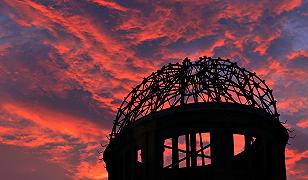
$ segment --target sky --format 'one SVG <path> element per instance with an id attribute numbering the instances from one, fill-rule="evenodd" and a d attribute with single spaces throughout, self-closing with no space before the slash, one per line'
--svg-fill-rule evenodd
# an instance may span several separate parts
<path id="1" fill-rule="evenodd" d="M 99 158 L 97 151 L 100 147 L 100 143 L 106 144 L 118 106 L 129 91 L 153 71 L 170 62 L 181 62 L 186 56 L 196 60 L 200 56 L 207 56 L 228 58 L 249 70 L 257 73 L 273 89 L 273 93 L 277 100 L 281 121 L 288 121 L 285 126 L 293 130 L 286 152 L 287 175 L 289 180 L 302 180 L 308 178 L 308 21 L 308 0 L 274 0 L 270 1 L 256 0 L 247 1 L 243 0 L 211 0 L 207 1 L 189 0 L 164 0 L 160 1 L 140 0 L 118 0 L 114 1 L 100 0 L 0 0 L 0 7 L 0 169 L 1 179 L 17 180 L 21 178 L 26 179 L 99 179 L 106 180 L 108 176 L 103 163 Z"/>

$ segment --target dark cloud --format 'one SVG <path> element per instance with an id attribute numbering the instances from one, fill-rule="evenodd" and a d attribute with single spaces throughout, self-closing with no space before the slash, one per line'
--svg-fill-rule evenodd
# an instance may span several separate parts
<path id="1" fill-rule="evenodd" d="M 31 150 L 26 150 L 23 148 L 19 148 L 14 146 L 10 146 L 1 144 L 0 147 L 1 156 L 0 159 L 2 163 L 0 164 L 5 164 L 5 166 L 1 166 L 0 170 L 1 176 L 4 179 L 18 180 L 22 177 L 24 179 L 40 180 L 43 179 L 50 180 L 55 179 L 68 180 L 73 179 L 71 173 L 60 166 L 58 164 L 49 162 L 44 159 L 46 158 L 42 156 L 40 157 L 31 153 Z"/>

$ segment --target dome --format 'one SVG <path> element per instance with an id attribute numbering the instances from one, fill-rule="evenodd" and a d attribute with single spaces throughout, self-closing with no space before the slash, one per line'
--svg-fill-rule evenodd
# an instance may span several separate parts
<path id="1" fill-rule="evenodd" d="M 121 132 L 128 125 L 149 114 L 177 106 L 185 106 L 185 104 L 200 103 L 207 103 L 220 102 L 242 104 L 263 110 L 272 116 L 276 119 L 279 117 L 276 106 L 276 102 L 272 94 L 272 90 L 266 85 L 264 80 L 260 79 L 255 73 L 248 71 L 227 59 L 225 60 L 220 58 L 200 57 L 199 60 L 192 62 L 187 58 L 181 64 L 177 63 L 164 66 L 159 70 L 144 78 L 142 82 L 134 88 L 124 99 L 117 113 L 111 135 L 111 139 Z"/>

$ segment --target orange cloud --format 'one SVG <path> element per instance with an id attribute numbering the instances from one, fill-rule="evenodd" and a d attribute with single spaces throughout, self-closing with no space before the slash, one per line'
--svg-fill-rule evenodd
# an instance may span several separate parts
<path id="1" fill-rule="evenodd" d="M 292 10 L 298 7 L 302 4 L 303 1 L 301 0 L 286 0 L 279 2 L 278 6 L 275 7 L 274 10 L 277 14 L 281 14 L 283 12 L 287 12 Z"/>
<path id="2" fill-rule="evenodd" d="M 308 50 L 301 50 L 293 52 L 287 56 L 289 60 L 291 60 L 295 58 L 300 56 L 304 56 L 308 57 Z"/>
<path id="3" fill-rule="evenodd" d="M 5 104 L 1 106 L 5 111 L 33 122 L 45 128 L 61 133 L 70 135 L 82 139 L 86 142 L 90 141 L 97 140 L 108 135 L 109 130 L 99 128 L 99 127 L 87 119 L 83 119 L 79 117 L 67 114 L 60 112 L 56 112 L 46 108 L 42 107 L 25 104 L 15 104 Z"/>
<path id="4" fill-rule="evenodd" d="M 303 159 L 308 158 L 308 150 L 301 152 L 296 151 L 298 150 L 288 149 L 287 147 L 286 152 L 286 163 L 287 171 L 289 175 L 296 175 L 300 177 L 308 176 L 303 173 L 305 173 L 305 169 L 298 169 L 298 166 L 297 168 L 296 163 Z"/>
<path id="5" fill-rule="evenodd" d="M 218 18 L 216 13 L 210 15 L 213 17 L 205 20 L 209 22 L 205 22 L 201 12 L 195 11 L 195 6 L 199 6 L 196 4 L 190 4 L 193 6 L 183 6 L 182 13 L 184 14 L 181 16 L 177 16 L 177 12 L 174 8 L 166 6 L 154 5 L 153 11 L 151 11 L 149 16 L 144 16 L 141 11 L 135 11 L 130 14 L 125 16 L 125 18 L 122 23 L 117 26 L 117 30 L 128 31 L 128 32 L 133 31 L 126 36 L 132 43 L 137 44 L 141 44 L 142 42 L 149 41 L 157 39 L 164 38 L 164 42 L 162 42 L 162 46 L 169 45 L 167 44 L 173 43 L 182 38 L 185 42 L 189 42 L 193 40 L 198 39 L 207 35 L 211 35 L 215 29 L 216 25 L 214 23 Z M 205 27 L 204 23 L 211 24 L 213 25 L 211 27 L 207 26 Z M 135 32 L 132 30 L 138 30 Z"/>
<path id="6" fill-rule="evenodd" d="M 221 16 L 234 19 L 238 21 L 239 22 L 247 21 L 248 20 L 252 22 L 256 21 L 259 17 L 261 17 L 264 10 L 265 3 L 261 1 L 258 3 L 247 1 L 240 1 L 238 2 L 234 2 L 225 4 L 226 8 L 225 7 L 224 12 Z"/>
<path id="7" fill-rule="evenodd" d="M 308 98 L 306 97 L 288 97 L 280 99 L 277 104 L 278 108 L 279 109 L 291 114 L 293 114 L 299 112 L 299 110 L 304 109 L 308 107 Z"/>
<path id="8" fill-rule="evenodd" d="M 108 174 L 104 166 L 105 166 L 102 161 L 98 161 L 93 163 L 86 162 L 82 162 L 78 165 L 77 170 L 77 177 L 81 179 L 92 179 L 107 180 L 108 176 Z"/>
<path id="9" fill-rule="evenodd" d="M 306 83 L 307 71 L 291 69 L 282 60 L 269 57 L 268 50 L 274 41 L 283 36 L 281 26 L 288 17 L 279 18 L 283 12 L 290 12 L 302 4 L 301 0 L 283 1 L 278 3 L 266 2 L 248 2 L 232 3 L 220 1 L 175 1 L 171 0 L 158 3 L 144 3 L 140 2 L 140 6 L 148 6 L 145 11 L 142 7 L 125 6 L 110 0 L 86 0 L 82 6 L 88 4 L 91 9 L 94 5 L 102 17 L 95 17 L 97 12 L 89 11 L 87 7 L 76 7 L 75 1 L 65 1 L 65 10 L 49 5 L 30 0 L 19 1 L 13 0 L 4 0 L 3 4 L 10 9 L 3 11 L 4 16 L 15 22 L 20 31 L 35 29 L 47 33 L 50 37 L 35 39 L 38 44 L 47 47 L 49 51 L 42 52 L 46 57 L 36 57 L 37 62 L 31 59 L 31 64 L 40 65 L 37 69 L 26 66 L 23 49 L 17 49 L 12 53 L 21 52 L 16 59 L 9 57 L 7 52 L 16 47 L 10 42 L 0 46 L 0 82 L 2 87 L 21 89 L 23 96 L 29 94 L 52 97 L 60 97 L 64 99 L 68 96 L 67 91 L 79 89 L 88 94 L 86 102 L 90 101 L 88 106 L 96 111 L 105 110 L 116 113 L 119 102 L 138 82 L 165 63 L 171 61 L 180 61 L 187 56 L 197 60 L 199 56 L 205 55 L 209 56 L 218 55 L 219 49 L 226 49 L 223 55 L 227 58 L 234 57 L 242 57 L 238 60 L 243 64 L 249 66 L 261 76 L 265 78 L 268 85 L 272 86 L 284 82 L 282 86 L 286 89 L 296 83 Z M 96 142 L 107 141 L 105 137 L 109 132 L 108 127 L 95 123 L 90 119 L 41 105 L 13 101 L 0 103 L 0 109 L 10 114 L 7 118 L 0 114 L 6 123 L 15 122 L 16 126 L 0 126 L 0 142 L 25 148 L 47 148 L 40 152 L 48 155 L 48 159 L 59 163 L 69 169 L 74 169 L 75 178 L 88 179 L 107 178 L 106 170 L 99 163 L 86 160 L 90 156 L 95 156 Z M 284 113 L 294 115 L 307 107 L 308 98 L 291 95 L 279 99 L 278 106 Z M 307 154 L 291 149 L 288 153 L 288 172 L 298 175 L 303 172 L 297 164 Z M 210 37 L 208 42 L 202 42 L 191 48 L 191 53 L 184 48 L 177 50 L 168 46 L 179 41 L 185 45 Z M 291 53 L 286 57 L 290 60 L 300 56 L 307 56 L 306 50 Z M 69 163 L 67 158 L 70 153 L 77 154 L 80 160 L 77 164 Z M 68 136 L 74 138 L 79 146 L 84 145 L 82 151 L 62 136 Z M 17 126 L 20 118 L 34 125 L 25 127 Z M 266 12 L 277 24 L 262 24 L 266 19 Z M 298 127 L 307 128 L 307 122 L 305 118 L 297 123 Z M 261 59 L 254 59 L 245 53 L 253 53 L 260 55 Z M 107 7 L 115 21 L 111 20 L 104 14 Z M 147 54 L 142 50 L 143 45 L 155 52 Z M 261 62 L 263 57 L 266 61 L 261 68 L 256 61 Z M 158 41 L 157 47 L 145 45 Z M 62 61 L 66 65 L 61 68 L 58 61 Z M 145 53 L 145 57 L 138 55 L 138 51 Z M 239 141 L 238 150 L 243 146 Z M 173 7 L 173 2 L 180 6 Z M 49 144 L 56 144 L 51 149 Z M 20 39 L 12 39 L 18 43 Z M 22 33 L 18 38 L 24 38 Z M 248 47 L 249 42 L 254 45 Z M 31 34 L 31 39 L 36 36 Z M 225 25 L 222 20 L 227 21 Z"/>
<path id="10" fill-rule="evenodd" d="M 301 128 L 308 128 L 308 119 L 302 119 L 304 120 L 300 120 L 300 121 L 296 123 L 297 126 Z"/>
<path id="11" fill-rule="evenodd" d="M 128 12 L 128 8 L 122 6 L 116 3 L 111 1 L 101 0 L 90 0 L 90 1 L 99 5 L 107 7 L 113 9 L 120 11 L 126 12 L 127 10 Z"/>
<path id="12" fill-rule="evenodd" d="M 11 127 L 0 127 L 0 142 L 3 144 L 13 145 L 23 147 L 31 148 L 35 148 L 41 146 L 43 146 L 49 143 L 63 143 L 65 142 L 62 137 L 56 136 L 50 136 L 47 132 L 46 130 L 38 128 L 39 127 L 32 127 L 24 129 L 15 128 Z M 14 139 L 6 139 L 5 136 L 15 136 Z"/>
<path id="13" fill-rule="evenodd" d="M 258 43 L 258 44 L 255 49 L 256 52 L 259 52 L 260 55 L 265 55 L 266 52 L 268 48 L 272 42 L 274 40 L 280 37 L 281 33 L 279 30 L 278 32 L 274 32 L 269 35 L 270 36 L 264 36 L 266 37 L 260 36 L 258 35 L 254 37 L 254 41 Z"/>
<path id="14" fill-rule="evenodd" d="M 58 79 L 63 79 L 63 81 L 69 81 L 73 80 L 78 82 L 87 91 L 93 93 L 93 98 L 99 102 L 104 102 L 105 105 L 114 110 L 116 109 L 113 103 L 114 98 L 123 99 L 124 96 L 133 85 L 123 83 L 122 79 L 128 79 L 132 81 L 143 78 L 148 74 L 147 71 L 138 74 L 126 64 L 125 60 L 134 56 L 134 53 L 128 49 L 126 43 L 122 43 L 107 33 L 104 28 L 98 27 L 96 23 L 92 22 L 91 18 L 78 15 L 70 15 L 52 8 L 47 7 L 29 0 L 28 1 L 18 2 L 6 1 L 6 3 L 16 10 L 22 16 L 17 16 L 13 14 L 8 15 L 19 25 L 28 27 L 35 26 L 46 29 L 54 35 L 58 39 L 47 40 L 43 40 L 43 44 L 47 46 L 52 46 L 68 66 L 64 73 L 56 77 Z M 125 88 L 125 91 L 119 92 L 115 92 L 112 97 L 104 98 L 99 96 L 99 92 L 103 89 L 108 89 L 118 87 Z M 138 58 L 133 58 L 136 66 L 145 69 L 153 69 L 153 64 L 150 62 L 146 62 Z M 61 36 L 57 29 L 58 24 L 69 34 L 79 39 L 81 43 L 68 37 Z M 118 9 L 120 6 L 108 1 L 94 1 L 97 3 Z M 85 54 L 89 56 L 94 61 L 75 61 Z M 89 69 L 94 67 L 104 67 L 97 73 L 93 74 L 89 74 Z M 49 55 L 50 61 L 57 65 L 56 55 L 52 51 Z M 62 91 L 64 87 L 58 88 L 47 87 L 47 91 L 51 91 L 49 88 Z M 106 73 L 100 71 L 106 71 L 110 73 L 107 81 L 104 77 Z M 42 86 L 47 86 L 44 82 Z M 54 71 L 59 73 L 59 70 Z M 49 68 L 55 68 L 54 66 Z"/>
<path id="15" fill-rule="evenodd" d="M 3 121 L 9 124 L 17 124 L 14 126 L 0 126 L 0 143 L 17 146 L 24 148 L 40 149 L 42 150 L 35 150 L 34 153 L 46 154 L 49 157 L 45 160 L 60 164 L 63 168 L 72 173 L 75 178 L 100 179 L 105 178 L 107 175 L 103 163 L 94 162 L 89 159 L 98 159 L 97 151 L 100 142 L 108 142 L 106 137 L 109 131 L 91 122 L 90 120 L 81 118 L 76 116 L 52 110 L 45 107 L 21 103 L 11 102 L 7 103 L 1 104 L 0 108 Z M 70 163 L 69 158 L 74 158 L 74 153 L 77 153 L 75 145 L 81 144 L 85 148 L 78 148 L 78 152 L 80 152 L 80 160 L 77 165 L 79 167 L 76 169 L 74 164 Z M 31 126 L 19 125 L 18 118 L 33 123 Z M 68 142 L 71 140 L 64 138 L 65 136 L 76 139 L 72 142 Z"/>

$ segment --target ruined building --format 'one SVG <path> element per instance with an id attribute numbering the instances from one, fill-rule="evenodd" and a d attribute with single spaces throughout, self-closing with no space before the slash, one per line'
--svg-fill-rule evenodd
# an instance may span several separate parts
<path id="1" fill-rule="evenodd" d="M 174 179 L 197 180 L 201 179 L 214 180 L 286 180 L 285 157 L 285 147 L 288 140 L 288 132 L 280 122 L 275 100 L 272 94 L 272 90 L 254 73 L 250 72 L 227 60 L 203 57 L 192 63 L 187 57 L 182 63 L 170 64 L 163 67 L 146 78 L 130 92 L 121 105 L 116 116 L 109 143 L 104 153 L 104 159 L 109 176 L 109 180 L 170 180 Z"/>

